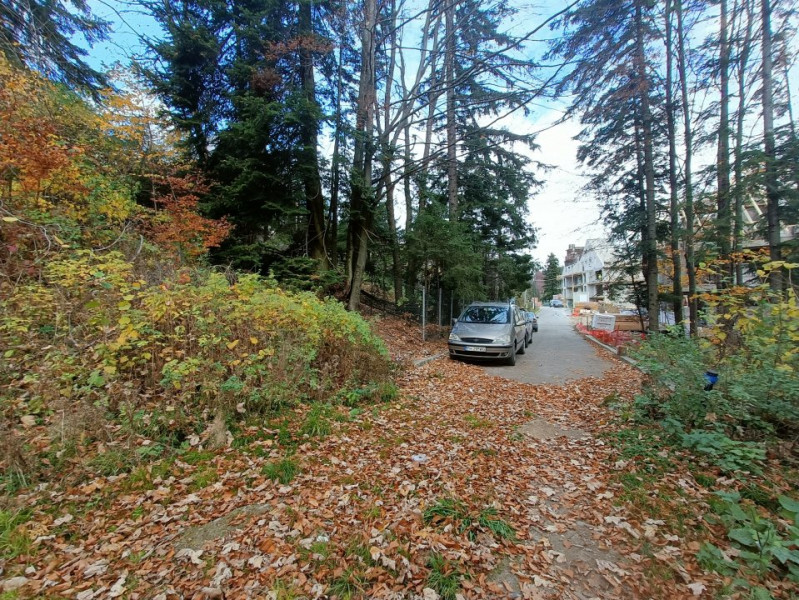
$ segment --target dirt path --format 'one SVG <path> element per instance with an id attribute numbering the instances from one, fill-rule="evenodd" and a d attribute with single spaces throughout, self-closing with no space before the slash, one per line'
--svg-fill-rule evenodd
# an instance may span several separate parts
<path id="1" fill-rule="evenodd" d="M 653 546 L 666 547 L 670 540 L 651 523 L 637 521 L 619 504 L 611 448 L 603 434 L 612 428 L 603 401 L 633 393 L 638 375 L 628 366 L 614 362 L 602 379 L 585 378 L 560 386 L 533 386 L 488 375 L 479 367 L 442 359 L 406 371 L 400 378 L 401 394 L 395 401 L 375 407 L 330 409 L 327 435 L 295 434 L 308 419 L 308 407 L 300 407 L 280 425 L 253 426 L 239 434 L 250 440 L 195 463 L 186 455 L 166 472 L 103 478 L 65 491 L 43 490 L 62 510 L 37 515 L 38 536 L 19 597 L 49 596 L 90 600 L 97 598 L 278 598 L 482 598 L 649 598 L 641 557 L 634 553 L 644 535 Z M 269 478 L 270 468 L 288 460 L 298 472 L 283 483 Z M 480 521 L 478 515 L 513 527 L 514 539 L 505 538 Z M 691 597 L 688 587 L 674 584 L 668 598 Z M 443 506 L 461 507 L 444 515 Z"/>

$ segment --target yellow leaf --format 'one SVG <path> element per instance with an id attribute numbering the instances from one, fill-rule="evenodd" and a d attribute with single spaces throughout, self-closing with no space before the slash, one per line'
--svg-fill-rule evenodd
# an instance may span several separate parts
<path id="1" fill-rule="evenodd" d="M 4 217 L 3 216 L 2 221 L 9 223 L 11 223 L 19 221 L 19 219 L 15 217 Z"/>
<path id="2" fill-rule="evenodd" d="M 240 340 L 234 340 L 234 341 L 227 343 L 227 348 L 231 350 L 235 348 L 239 343 Z"/>
<path id="3" fill-rule="evenodd" d="M 250 340 L 249 340 L 251 344 L 255 345 L 258 343 L 258 339 L 255 337 L 250 337 Z"/>

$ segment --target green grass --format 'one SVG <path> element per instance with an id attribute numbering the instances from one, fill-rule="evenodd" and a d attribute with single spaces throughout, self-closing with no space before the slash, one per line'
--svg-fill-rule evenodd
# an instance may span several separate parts
<path id="1" fill-rule="evenodd" d="M 88 463 L 91 470 L 102 476 L 114 476 L 131 471 L 135 465 L 135 455 L 128 451 L 120 449 L 111 449 L 92 458 Z"/>
<path id="2" fill-rule="evenodd" d="M 740 493 L 742 497 L 748 499 L 772 512 L 778 512 L 780 508 L 780 505 L 776 497 L 775 497 L 762 487 L 754 483 L 750 483 L 740 488 Z"/>
<path id="3" fill-rule="evenodd" d="M 205 451 L 199 451 L 191 450 L 184 453 L 180 458 L 181 461 L 187 464 L 194 466 L 203 463 L 208 463 L 212 461 L 215 455 L 213 452 Z"/>
<path id="4" fill-rule="evenodd" d="M 26 511 L 16 511 L 16 512 L 0 510 L 0 557 L 4 560 L 9 560 L 25 554 L 29 551 L 32 542 L 22 527 L 30 518 L 30 513 Z"/>
<path id="5" fill-rule="evenodd" d="M 515 531 L 511 525 L 504 520 L 498 517 L 496 509 L 492 507 L 487 507 L 481 511 L 478 517 L 478 522 L 479 526 L 491 532 L 496 537 L 503 539 L 515 539 Z"/>
<path id="6" fill-rule="evenodd" d="M 480 456 L 493 457 L 498 454 L 496 450 L 489 448 L 482 448 L 474 451 L 473 454 L 475 456 Z"/>
<path id="7" fill-rule="evenodd" d="M 281 579 L 277 579 L 273 585 L 271 590 L 269 590 L 275 594 L 275 600 L 298 600 L 301 596 L 293 583 L 287 583 Z"/>
<path id="8" fill-rule="evenodd" d="M 372 566 L 375 564 L 372 558 L 368 547 L 364 544 L 362 540 L 358 538 L 352 538 L 349 542 L 345 549 L 345 556 L 352 558 L 358 558 L 366 566 Z"/>
<path id="9" fill-rule="evenodd" d="M 332 406 L 319 403 L 314 403 L 300 428 L 300 434 L 312 437 L 324 437 L 330 434 L 332 429 L 330 422 L 332 414 Z"/>
<path id="10" fill-rule="evenodd" d="M 372 506 L 363 513 L 364 519 L 376 519 L 380 517 L 382 513 L 381 506 Z"/>
<path id="11" fill-rule="evenodd" d="M 457 594 L 461 587 L 460 583 L 462 576 L 456 568 L 439 553 L 433 553 L 429 559 L 427 565 L 430 570 L 427 580 L 427 585 L 438 593 L 442 600 L 455 600 Z"/>
<path id="12" fill-rule="evenodd" d="M 219 476 L 216 470 L 212 468 L 208 468 L 197 472 L 192 475 L 192 481 L 190 485 L 191 491 L 197 491 L 205 488 L 219 480 Z"/>
<path id="13" fill-rule="evenodd" d="M 368 588 L 368 581 L 364 575 L 359 571 L 353 568 L 349 568 L 331 582 L 329 586 L 328 591 L 331 596 L 335 596 L 341 600 L 350 600 L 355 597 L 359 597 Z"/>
<path id="14" fill-rule="evenodd" d="M 470 427 L 475 429 L 482 428 L 487 428 L 491 426 L 491 422 L 487 420 L 471 414 L 467 414 L 463 419 L 468 423 Z"/>
<path id="15" fill-rule="evenodd" d="M 463 502 L 449 498 L 445 498 L 428 507 L 423 514 L 423 523 L 428 524 L 436 524 L 442 521 L 452 521 L 456 527 L 456 531 L 460 534 L 466 533 L 470 540 L 474 540 L 480 531 L 487 531 L 496 537 L 503 539 L 515 539 L 515 531 L 511 525 L 496 515 L 498 511 L 493 507 L 489 506 L 478 512 L 470 511 Z"/>
<path id="16" fill-rule="evenodd" d="M 288 450 L 296 449 L 300 442 L 294 437 L 290 428 L 290 422 L 287 420 L 283 420 L 278 425 L 278 430 L 276 438 L 279 445 Z"/>
<path id="17" fill-rule="evenodd" d="M 717 484 L 717 478 L 714 476 L 699 472 L 694 473 L 694 477 L 698 484 L 706 488 L 714 488 Z"/>
<path id="18" fill-rule="evenodd" d="M 311 554 L 319 555 L 322 559 L 326 559 L 330 554 L 329 542 L 323 541 L 316 541 L 311 544 L 310 548 Z"/>
<path id="19" fill-rule="evenodd" d="M 284 485 L 289 484 L 300 471 L 299 466 L 293 459 L 287 458 L 278 461 L 269 462 L 262 467 L 262 474 L 273 481 L 277 481 Z"/>

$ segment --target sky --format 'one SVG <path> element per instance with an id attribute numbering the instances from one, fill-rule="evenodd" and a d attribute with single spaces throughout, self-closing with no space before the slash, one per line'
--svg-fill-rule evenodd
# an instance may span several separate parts
<path id="1" fill-rule="evenodd" d="M 572 121 L 556 124 L 562 113 L 555 105 L 548 107 L 537 106 L 529 116 L 514 114 L 501 123 L 516 133 L 536 133 L 540 151 L 528 155 L 534 160 L 550 165 L 552 170 L 537 175 L 546 183 L 529 198 L 528 203 L 530 214 L 528 220 L 537 230 L 537 245 L 528 252 L 543 266 L 552 252 L 562 264 L 569 244 L 582 246 L 586 239 L 604 236 L 596 201 L 582 193 L 583 180 L 576 158 L 577 144 L 574 138 L 580 128 Z M 89 63 L 98 68 L 109 68 L 117 61 L 124 64 L 144 50 L 138 35 L 157 36 L 158 28 L 152 20 L 142 15 L 141 9 L 117 0 L 88 0 L 94 15 L 112 23 L 113 31 L 110 41 L 95 45 L 90 51 Z M 512 24 L 511 30 L 529 27 L 542 21 L 541 15 L 550 15 L 562 8 L 562 3 L 546 0 L 540 4 L 527 4 L 521 8 L 531 17 Z M 396 214 L 403 215 L 405 210 L 399 206 Z"/>
<path id="2" fill-rule="evenodd" d="M 512 131 L 519 132 L 535 133 L 540 150 L 529 155 L 532 159 L 548 164 L 552 169 L 542 173 L 538 176 L 544 180 L 544 184 L 528 201 L 530 220 L 537 229 L 537 245 L 530 253 L 543 266 L 549 254 L 554 254 L 562 265 L 569 245 L 583 246 L 586 239 L 605 236 L 597 201 L 583 192 L 582 188 L 586 182 L 576 157 L 578 145 L 574 138 L 580 130 L 578 124 L 572 120 L 557 124 L 563 113 L 553 107 L 534 116 L 525 118 L 515 117 L 508 126 Z"/>

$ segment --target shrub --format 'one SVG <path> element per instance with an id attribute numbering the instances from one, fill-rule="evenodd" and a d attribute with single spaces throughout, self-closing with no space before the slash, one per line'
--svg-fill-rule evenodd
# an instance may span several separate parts
<path id="1" fill-rule="evenodd" d="M 698 339 L 687 338 L 677 331 L 650 336 L 634 354 L 649 377 L 647 390 L 636 402 L 639 418 L 661 421 L 687 446 L 707 455 L 726 470 L 741 468 L 763 458 L 763 447 L 748 442 L 759 442 L 775 436 L 790 439 L 799 434 L 799 309 L 793 289 L 788 290 L 787 297 L 773 295 L 765 284 L 750 288 L 730 288 L 702 298 L 716 311 L 708 315 L 709 325 L 705 335 Z M 710 367 L 719 373 L 719 380 L 712 390 L 705 391 L 704 373 Z M 760 272 L 765 279 L 768 272 L 766 268 Z"/>
<path id="2" fill-rule="evenodd" d="M 736 548 L 736 553 L 725 553 L 713 544 L 705 543 L 697 556 L 703 567 L 730 577 L 739 571 L 743 574 L 750 572 L 762 577 L 771 572 L 784 579 L 799 583 L 799 502 L 786 496 L 779 496 L 778 501 L 781 508 L 782 519 L 774 520 L 762 516 L 755 506 L 741 503 L 741 496 L 736 492 L 717 492 L 718 499 L 714 502 L 714 514 L 706 516 L 707 521 L 724 525 L 731 545 Z"/>
<path id="3" fill-rule="evenodd" d="M 321 300 L 307 292 L 289 293 L 277 287 L 274 281 L 243 274 L 232 285 L 224 274 L 205 269 L 182 272 L 157 284 L 138 278 L 132 265 L 117 253 L 73 252 L 70 256 L 49 262 L 41 280 L 18 286 L 0 302 L 0 347 L 6 349 L 0 370 L 0 384 L 16 401 L 3 401 L 6 415 L 40 414 L 48 417 L 57 405 L 100 407 L 129 434 L 142 435 L 165 446 L 177 446 L 188 436 L 204 429 L 196 421 L 221 412 L 233 416 L 250 413 L 264 413 L 302 402 L 323 403 L 353 389 L 358 401 L 392 396 L 390 361 L 386 348 L 364 320 L 333 300 Z"/>

